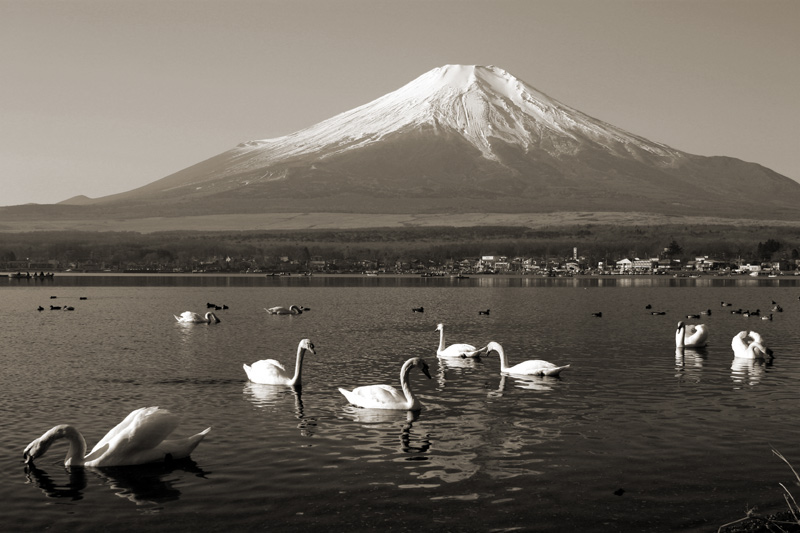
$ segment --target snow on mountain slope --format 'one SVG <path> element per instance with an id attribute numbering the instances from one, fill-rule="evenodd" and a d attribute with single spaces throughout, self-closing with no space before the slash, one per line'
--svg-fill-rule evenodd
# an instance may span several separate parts
<path id="1" fill-rule="evenodd" d="M 449 65 L 431 70 L 398 89 L 371 102 L 291 134 L 271 139 L 250 141 L 145 186 L 91 202 L 96 205 L 134 206 L 129 209 L 165 213 L 347 212 L 400 213 L 447 212 L 642 211 L 665 213 L 714 213 L 724 217 L 753 212 L 753 207 L 792 217 L 800 204 L 800 184 L 760 166 L 727 157 L 705 157 L 685 153 L 643 138 L 586 115 L 551 98 L 498 67 Z"/>
<path id="2" fill-rule="evenodd" d="M 499 68 L 492 66 L 448 65 L 431 70 L 397 90 L 366 104 L 284 137 L 246 142 L 238 146 L 231 155 L 246 156 L 226 169 L 231 174 L 262 166 L 272 160 L 294 157 L 319 151 L 328 156 L 360 148 L 379 141 L 389 134 L 427 126 L 459 133 L 490 160 L 500 160 L 492 145 L 493 138 L 528 149 L 541 146 L 554 156 L 575 153 L 582 144 L 591 143 L 623 155 L 632 155 L 639 151 L 666 158 L 680 158 L 681 153 L 666 146 L 652 142 L 590 117 L 551 98 Z M 557 138 L 558 142 L 541 142 Z"/>

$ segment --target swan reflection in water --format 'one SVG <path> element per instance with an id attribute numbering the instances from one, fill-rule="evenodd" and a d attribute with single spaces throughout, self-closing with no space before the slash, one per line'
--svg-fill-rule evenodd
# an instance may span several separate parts
<path id="1" fill-rule="evenodd" d="M 696 383 L 700 383 L 700 377 L 707 355 L 707 351 L 705 348 L 695 349 L 678 347 L 675 351 L 675 378 L 690 378 Z"/>
<path id="2" fill-rule="evenodd" d="M 773 365 L 771 360 L 743 358 L 739 357 L 734 357 L 731 367 L 731 379 L 735 385 L 746 385 L 753 386 L 758 385 L 766 373 L 766 368 Z"/>
<path id="3" fill-rule="evenodd" d="M 409 461 L 428 461 L 428 457 L 424 455 L 430 449 L 431 443 L 428 433 L 415 438 L 413 430 L 414 423 L 418 421 L 420 416 L 420 411 L 406 411 L 360 408 L 349 405 L 344 408 L 344 412 L 352 418 L 353 422 L 360 424 L 362 429 L 368 431 L 359 439 L 364 443 L 357 448 L 372 451 L 395 450 L 395 431 L 400 428 L 399 439 L 400 443 L 399 452 L 412 455 L 411 457 L 403 456 L 400 460 Z"/>
<path id="4" fill-rule="evenodd" d="M 297 427 L 300 431 L 302 436 L 309 437 L 314 435 L 317 422 L 315 417 L 307 417 L 304 412 L 304 408 L 302 400 L 300 388 L 290 388 L 282 386 L 269 385 L 253 383 L 248 381 L 244 384 L 243 392 L 244 396 L 257 408 L 265 408 L 276 407 L 280 405 L 288 395 L 292 395 L 294 402 L 294 409 L 295 417 L 300 421 Z"/>
<path id="5" fill-rule="evenodd" d="M 449 378 L 457 380 L 468 370 L 477 368 L 484 365 L 479 356 L 474 358 L 437 358 L 439 363 L 436 374 L 436 380 L 440 389 L 444 389 L 448 380 L 446 373 L 447 370 L 452 370 L 456 374 L 456 378 Z"/>
<path id="6" fill-rule="evenodd" d="M 66 481 L 61 474 L 50 474 L 32 464 L 25 465 L 25 473 L 28 483 L 33 484 L 49 498 L 68 498 L 74 501 L 83 499 L 88 476 L 94 476 L 107 486 L 119 497 L 127 499 L 138 506 L 158 507 L 164 503 L 178 500 L 182 492 L 173 486 L 176 480 L 175 472 L 186 472 L 202 478 L 206 478 L 206 473 L 192 460 L 187 458 L 167 463 L 155 463 L 144 465 L 117 467 L 59 467 L 67 476 Z"/>
<path id="7" fill-rule="evenodd" d="M 514 387 L 515 388 L 544 392 L 553 390 L 553 385 L 562 379 L 557 376 L 553 377 L 539 376 L 524 376 L 501 374 L 499 384 L 497 390 L 491 391 L 486 395 L 490 398 L 501 398 L 505 392 L 507 379 L 511 379 Z"/>

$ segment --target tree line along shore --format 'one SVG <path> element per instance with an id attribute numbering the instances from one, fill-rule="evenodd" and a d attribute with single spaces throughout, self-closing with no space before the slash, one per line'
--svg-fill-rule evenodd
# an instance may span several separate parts
<path id="1" fill-rule="evenodd" d="M 587 268 L 596 268 L 599 263 L 609 266 L 622 259 L 665 259 L 684 264 L 701 257 L 711 258 L 720 265 L 755 264 L 777 262 L 794 271 L 800 258 L 800 227 L 714 226 L 653 226 L 573 225 L 532 228 L 491 226 L 475 227 L 376 228 L 372 229 L 215 232 L 210 231 L 137 233 L 133 232 L 88 232 L 64 231 L 0 233 L 0 268 L 8 271 L 106 270 L 124 271 L 131 270 L 190 271 L 196 270 L 251 271 L 301 271 L 324 265 L 338 271 L 409 265 L 435 270 L 488 256 L 532 261 L 539 265 L 557 265 L 574 261 Z"/>

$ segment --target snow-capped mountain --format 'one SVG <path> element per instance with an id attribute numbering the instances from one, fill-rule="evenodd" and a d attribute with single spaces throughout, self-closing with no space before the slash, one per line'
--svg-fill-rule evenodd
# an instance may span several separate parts
<path id="1" fill-rule="evenodd" d="M 800 200 L 800 185 L 761 166 L 725 157 L 705 157 L 688 154 L 643 138 L 586 115 L 546 95 L 501 69 L 493 66 L 447 65 L 427 72 L 394 92 L 297 132 L 278 138 L 245 142 L 228 151 L 141 188 L 95 201 L 100 204 L 132 202 L 187 212 L 326 211 L 361 212 L 441 212 L 644 211 L 741 216 L 754 205 L 768 206 L 771 211 L 794 211 Z"/>

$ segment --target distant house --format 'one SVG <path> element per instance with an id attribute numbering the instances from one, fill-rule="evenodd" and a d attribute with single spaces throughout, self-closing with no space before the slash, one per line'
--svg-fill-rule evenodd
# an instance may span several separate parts
<path id="1" fill-rule="evenodd" d="M 631 260 L 626 258 L 616 262 L 616 269 L 620 272 L 627 272 L 631 270 L 633 264 Z"/>
<path id="2" fill-rule="evenodd" d="M 639 273 L 649 273 L 653 271 L 653 261 L 649 259 L 643 260 L 637 259 L 632 262 L 631 267 L 634 272 Z"/>

